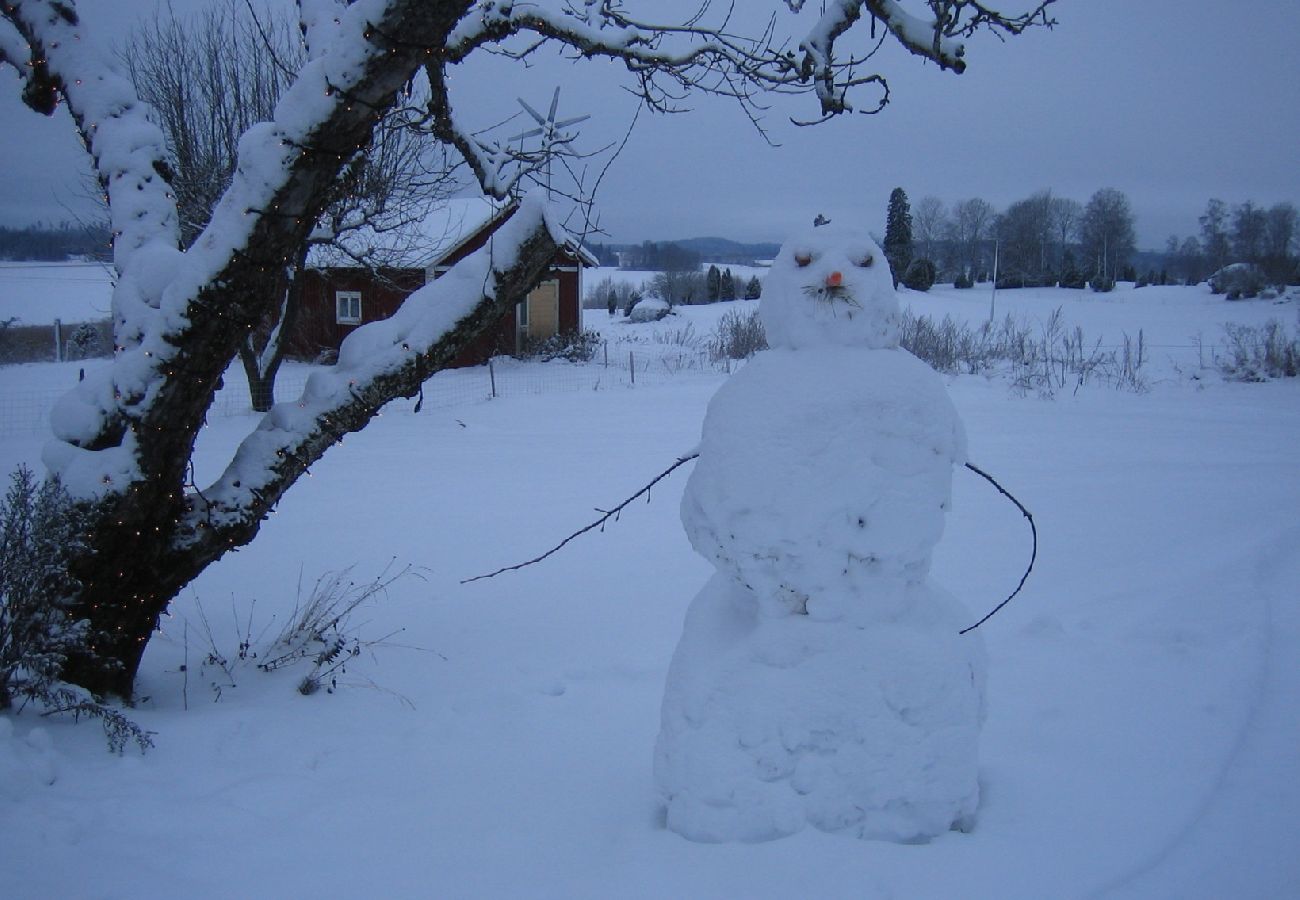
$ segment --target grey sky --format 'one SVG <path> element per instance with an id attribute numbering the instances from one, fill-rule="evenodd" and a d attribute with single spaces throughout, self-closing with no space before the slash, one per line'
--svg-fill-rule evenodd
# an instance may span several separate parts
<path id="1" fill-rule="evenodd" d="M 1003 43 L 987 38 L 971 42 L 966 74 L 943 73 L 892 47 L 877 57 L 893 88 L 893 103 L 879 116 L 851 116 L 812 128 L 794 128 L 787 117 L 814 114 L 812 98 L 782 99 L 766 117 L 776 148 L 767 146 L 733 104 L 704 97 L 685 116 L 642 116 L 625 151 L 608 172 L 597 198 L 602 224 L 615 242 L 717 235 L 743 240 L 777 240 L 819 212 L 881 230 L 889 190 L 902 185 L 914 202 L 931 193 L 948 202 L 979 195 L 1000 208 L 1041 188 L 1085 202 L 1100 187 L 1116 187 L 1130 196 L 1142 247 L 1161 247 L 1170 233 L 1192 234 L 1207 199 L 1300 202 L 1300 54 L 1296 50 L 1295 0 L 1248 0 L 1225 16 L 1223 4 L 1204 0 L 1062 0 L 1052 9 L 1060 25 Z M 45 122 L 18 104 L 15 76 L 0 74 L 0 223 L 61 219 L 85 207 L 79 173 L 82 153 L 66 117 Z M 561 116 L 590 113 L 578 143 L 591 150 L 621 136 L 635 107 L 618 88 L 619 69 L 605 64 L 543 63 L 524 73 L 486 69 L 457 79 L 455 97 L 485 124 L 517 111 L 516 96 L 544 106 L 555 84 L 562 85 Z M 155 9 L 154 0 L 81 0 L 82 15 L 124 34 L 132 18 Z M 174 0 L 178 10 L 201 5 L 205 0 Z"/>

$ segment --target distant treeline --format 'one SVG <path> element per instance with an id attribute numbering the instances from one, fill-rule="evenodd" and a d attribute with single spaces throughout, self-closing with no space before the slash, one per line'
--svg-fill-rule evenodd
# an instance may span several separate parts
<path id="1" fill-rule="evenodd" d="M 0 226 L 0 260 L 60 261 L 80 257 L 96 259 L 107 259 L 111 256 L 110 235 L 107 227 L 62 222 L 57 225 L 49 225 L 42 223 L 20 228 Z"/>
<path id="2" fill-rule="evenodd" d="M 775 257 L 780 245 L 768 243 L 745 244 L 722 238 L 705 238 L 682 239 L 674 242 L 657 242 L 645 241 L 640 244 L 615 244 L 609 245 L 598 243 L 587 245 L 602 266 L 651 271 L 675 272 L 680 271 L 696 271 L 704 264 L 727 265 L 753 265 L 756 261 Z"/>

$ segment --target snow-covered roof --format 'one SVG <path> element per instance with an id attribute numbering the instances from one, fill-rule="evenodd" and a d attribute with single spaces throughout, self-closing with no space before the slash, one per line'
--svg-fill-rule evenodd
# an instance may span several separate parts
<path id="1" fill-rule="evenodd" d="M 321 245 L 314 246 L 308 256 L 308 266 L 315 268 L 361 266 L 360 260 L 370 259 L 379 265 L 406 268 L 422 268 L 435 264 L 492 221 L 508 212 L 514 204 L 482 197 L 452 198 L 440 203 L 420 221 L 389 230 L 380 231 L 370 227 L 360 228 L 341 237 L 338 242 L 343 246 Z"/>
<path id="2" fill-rule="evenodd" d="M 492 222 L 509 214 L 517 204 L 513 201 L 500 201 L 484 197 L 466 197 L 442 201 L 419 222 L 386 231 L 364 228 L 349 233 L 340 240 L 344 247 L 320 245 L 313 247 L 308 256 L 308 265 L 313 268 L 352 267 L 364 264 L 360 260 L 371 260 L 374 265 L 403 268 L 428 268 L 437 265 Z M 570 240 L 565 247 L 589 267 L 599 266 L 598 260 L 575 240 Z"/>

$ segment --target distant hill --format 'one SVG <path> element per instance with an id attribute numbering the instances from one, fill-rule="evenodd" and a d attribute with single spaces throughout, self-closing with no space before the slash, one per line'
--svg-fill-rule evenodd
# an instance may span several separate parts
<path id="1" fill-rule="evenodd" d="M 742 243 L 719 237 L 700 237 L 690 239 L 671 241 L 679 246 L 698 253 L 704 263 L 748 264 L 756 260 L 774 258 L 781 246 L 777 243 Z"/>

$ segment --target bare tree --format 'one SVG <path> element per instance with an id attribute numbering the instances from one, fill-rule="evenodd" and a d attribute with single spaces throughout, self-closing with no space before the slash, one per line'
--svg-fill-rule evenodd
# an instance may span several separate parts
<path id="1" fill-rule="evenodd" d="M 1053 225 L 1051 214 L 1052 199 L 1050 191 L 1041 191 L 1028 198 L 1012 203 L 997 220 L 996 230 L 1001 246 L 1001 260 L 999 280 L 1005 279 L 1017 286 L 1037 286 L 1045 282 L 1049 268 L 1048 249 L 1052 245 Z"/>
<path id="2" fill-rule="evenodd" d="M 1272 278 L 1280 282 L 1296 273 L 1296 261 L 1291 251 L 1297 236 L 1297 222 L 1298 216 L 1296 207 L 1287 201 L 1272 205 L 1266 212 L 1265 263 L 1266 273 Z"/>
<path id="3" fill-rule="evenodd" d="M 971 198 L 954 204 L 952 240 L 958 249 L 959 264 L 965 268 L 968 274 L 974 277 L 984 264 L 981 243 L 987 238 L 995 216 L 994 208 L 981 198 Z"/>
<path id="4" fill-rule="evenodd" d="M 1206 212 L 1198 219 L 1201 226 L 1201 244 L 1211 272 L 1216 271 L 1228 263 L 1230 252 L 1230 247 L 1227 227 L 1228 211 L 1226 204 L 1218 198 L 1212 198 L 1207 202 Z"/>
<path id="5" fill-rule="evenodd" d="M 1051 227 L 1057 242 L 1057 254 L 1055 262 L 1058 274 L 1063 271 L 1065 255 L 1070 242 L 1077 237 L 1083 214 L 1083 206 L 1077 200 L 1061 197 L 1051 197 L 1049 205 L 1049 215 Z"/>
<path id="6" fill-rule="evenodd" d="M 1247 201 L 1234 208 L 1232 216 L 1232 247 L 1235 257 L 1240 261 L 1249 262 L 1257 265 L 1261 263 L 1266 253 L 1268 219 L 1266 211 L 1258 207 L 1252 201 Z"/>
<path id="7" fill-rule="evenodd" d="M 1114 188 L 1104 188 L 1094 193 L 1086 206 L 1080 228 L 1081 243 L 1085 259 L 1094 265 L 1094 274 L 1104 280 L 1114 282 L 1136 248 L 1132 214 L 1126 195 Z"/>
<path id="8" fill-rule="evenodd" d="M 935 196 L 924 196 L 916 205 L 912 213 L 913 221 L 913 240 L 919 245 L 922 257 L 935 261 L 937 243 L 942 240 L 948 227 L 948 218 L 944 202 Z"/>
<path id="9" fill-rule="evenodd" d="M 804 92 L 816 97 L 819 119 L 851 112 L 858 88 L 877 89 L 866 110 L 883 106 L 885 79 L 863 67 L 878 45 L 859 23 L 870 23 L 914 54 L 958 73 L 967 66 L 962 38 L 984 28 L 1010 35 L 1047 22 L 1046 2 L 1021 15 L 1005 16 L 974 0 L 930 0 L 922 18 L 905 12 L 896 0 L 845 0 L 808 13 L 798 36 L 788 36 L 778 16 L 752 36 L 737 35 L 726 9 L 705 7 L 681 22 L 646 21 L 615 0 L 560 0 L 530 3 L 463 0 L 297 0 L 308 55 L 269 121 L 252 126 L 239 140 L 236 171 L 200 235 L 181 253 L 180 222 L 164 136 L 72 0 L 8 0 L 1 7 L 0 59 L 20 73 L 26 105 L 46 115 L 65 103 L 89 150 L 111 206 L 119 281 L 112 298 L 117 356 L 101 377 L 89 378 L 59 403 L 46 459 L 90 520 L 85 545 L 68 551 L 66 564 L 78 587 L 69 599 L 72 616 L 87 621 L 92 638 L 64 667 L 64 677 L 95 692 L 129 696 L 144 647 L 171 599 L 206 566 L 255 537 L 263 520 L 302 474 L 347 434 L 364 427 L 388 400 L 413 393 L 533 286 L 565 236 L 534 191 L 484 248 L 457 264 L 456 272 L 413 293 L 394 317 L 359 328 L 344 344 L 337 367 L 313 375 L 299 400 L 275 405 L 240 445 L 223 475 L 205 487 L 190 483 L 190 456 L 219 379 L 245 339 L 282 300 L 281 274 L 307 241 L 355 159 L 372 146 L 375 129 L 422 69 L 430 85 L 423 117 L 431 136 L 461 153 L 487 193 L 504 197 L 528 169 L 518 155 L 483 134 L 468 112 L 455 108 L 447 89 L 448 72 L 484 52 L 503 51 L 520 60 L 546 45 L 581 59 L 602 58 L 623 64 L 633 92 L 651 108 L 672 108 L 688 94 L 706 92 L 732 97 L 754 115 L 769 92 Z M 785 12 L 799 13 L 803 0 L 784 0 Z"/>

